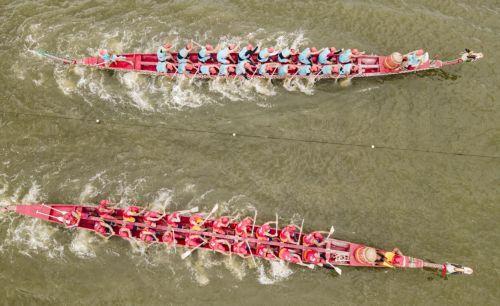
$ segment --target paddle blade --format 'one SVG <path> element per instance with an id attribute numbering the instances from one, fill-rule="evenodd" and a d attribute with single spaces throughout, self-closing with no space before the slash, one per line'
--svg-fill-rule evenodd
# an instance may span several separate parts
<path id="1" fill-rule="evenodd" d="M 342 270 L 339 268 L 335 266 L 332 266 L 335 271 L 338 275 L 341 275 L 342 274 Z"/>
<path id="2" fill-rule="evenodd" d="M 198 207 L 194 207 L 190 209 L 189 212 L 193 213 L 197 213 L 199 210 L 199 208 Z"/>
<path id="3" fill-rule="evenodd" d="M 191 255 L 192 251 L 193 250 L 189 250 L 187 251 L 182 254 L 181 255 L 181 259 L 183 260 L 187 258 L 187 257 Z"/>

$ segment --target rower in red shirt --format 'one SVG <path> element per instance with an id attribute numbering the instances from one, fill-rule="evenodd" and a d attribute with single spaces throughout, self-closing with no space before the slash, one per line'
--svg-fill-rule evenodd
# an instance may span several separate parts
<path id="1" fill-rule="evenodd" d="M 144 211 L 145 210 L 141 210 L 138 206 L 130 206 L 126 208 L 123 213 L 123 219 L 124 223 L 132 223 L 136 222 L 136 218 L 142 215 Z M 127 226 L 129 229 L 133 229 L 133 224 L 127 224 Z"/>
<path id="2" fill-rule="evenodd" d="M 288 248 L 280 248 L 278 255 L 278 257 L 284 261 L 301 264 L 302 262 L 301 257 L 298 255 L 294 253 Z"/>
<path id="3" fill-rule="evenodd" d="M 156 235 L 156 232 L 148 227 L 146 227 L 140 232 L 139 236 L 140 240 L 141 240 L 147 243 L 158 242 L 158 239 Z"/>
<path id="4" fill-rule="evenodd" d="M 250 252 L 248 248 L 247 243 L 246 241 L 239 241 L 235 243 L 234 243 L 232 247 L 232 251 L 236 254 L 243 258 L 247 258 L 251 256 Z"/>
<path id="5" fill-rule="evenodd" d="M 302 241 L 304 246 L 316 246 L 318 247 L 324 245 L 325 243 L 323 235 L 318 231 L 314 231 L 316 232 L 312 232 L 303 236 L 303 240 Z"/>
<path id="6" fill-rule="evenodd" d="M 277 223 L 273 221 L 271 221 L 265 223 L 255 230 L 255 235 L 257 239 L 264 241 L 268 241 L 271 239 L 269 238 L 276 237 L 277 235 L 277 233 L 273 234 L 271 234 L 272 227 L 269 225 L 272 223 Z"/>
<path id="7" fill-rule="evenodd" d="M 227 240 L 223 239 L 219 239 L 215 237 L 211 237 L 209 244 L 210 249 L 223 254 L 227 254 L 231 252 L 231 245 Z"/>
<path id="8" fill-rule="evenodd" d="M 113 215 L 115 211 L 114 208 L 108 207 L 109 203 L 110 204 L 109 200 L 101 200 L 97 208 L 97 211 L 98 213 L 101 218 L 114 219 Z"/>
<path id="9" fill-rule="evenodd" d="M 295 232 L 297 231 L 297 227 L 296 226 L 292 224 L 293 225 L 288 225 L 284 227 L 281 231 L 279 235 L 280 240 L 285 243 L 296 243 L 294 236 L 295 236 Z"/>
<path id="10" fill-rule="evenodd" d="M 161 241 L 169 245 L 176 243 L 175 236 L 174 237 L 174 232 L 172 230 L 168 230 L 167 232 L 166 230 L 162 236 Z"/>
<path id="11" fill-rule="evenodd" d="M 94 232 L 100 236 L 106 239 L 108 239 L 115 234 L 115 233 L 112 227 L 104 221 L 102 220 L 98 220 L 100 221 L 95 222 L 94 227 Z"/>
<path id="12" fill-rule="evenodd" d="M 256 255 L 262 258 L 269 259 L 277 259 L 277 257 L 274 253 L 274 252 L 270 246 L 265 244 L 258 244 L 256 248 Z"/>
<path id="13" fill-rule="evenodd" d="M 77 210 L 74 211 L 72 211 L 65 214 L 63 216 L 64 225 L 68 228 L 77 227 L 81 219 L 81 212 Z"/>
<path id="14" fill-rule="evenodd" d="M 197 247 L 201 245 L 206 243 L 207 241 L 198 234 L 188 234 L 185 239 L 185 242 L 186 246 L 191 247 Z"/>
<path id="15" fill-rule="evenodd" d="M 150 227 L 155 228 L 157 224 L 157 222 L 161 220 L 166 215 L 155 211 L 149 211 L 145 213 L 144 218 L 145 223 Z"/>
<path id="16" fill-rule="evenodd" d="M 307 263 L 318 264 L 322 263 L 322 260 L 319 252 L 315 250 L 309 249 L 307 249 L 302 252 L 302 260 Z"/>
<path id="17" fill-rule="evenodd" d="M 189 219 L 190 229 L 196 231 L 201 231 L 202 229 L 203 224 L 205 220 L 203 216 L 200 214 L 193 214 Z"/>
<path id="18" fill-rule="evenodd" d="M 214 233 L 217 233 L 222 235 L 226 234 L 226 229 L 227 231 L 230 221 L 230 217 L 226 216 L 222 216 L 214 221 L 212 224 L 212 228 Z"/>
<path id="19" fill-rule="evenodd" d="M 118 232 L 118 234 L 119 236 L 125 239 L 129 239 L 132 238 L 132 234 L 130 229 L 125 226 L 121 226 Z"/>
<path id="20" fill-rule="evenodd" d="M 180 212 L 174 212 L 166 216 L 166 220 L 168 225 L 172 227 L 177 228 L 179 224 L 181 221 Z"/>
<path id="21" fill-rule="evenodd" d="M 240 236 L 245 238 L 249 236 L 249 231 L 251 231 L 251 228 L 253 224 L 253 222 L 252 218 L 248 217 L 246 217 L 236 225 L 235 229 L 236 235 Z"/>

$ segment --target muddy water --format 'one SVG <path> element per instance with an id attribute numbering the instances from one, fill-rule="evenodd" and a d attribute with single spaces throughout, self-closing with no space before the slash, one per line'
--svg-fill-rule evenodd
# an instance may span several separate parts
<path id="1" fill-rule="evenodd" d="M 130 1 L 112 2 L 2 1 L 0 12 L 0 111 L 0 200 L 3 205 L 40 202 L 93 203 L 105 197 L 124 205 L 133 199 L 148 207 L 178 209 L 198 206 L 207 210 L 219 202 L 222 212 L 252 213 L 257 208 L 262 223 L 278 212 L 283 222 L 305 220 L 306 229 L 326 229 L 335 224 L 337 237 L 387 248 L 397 246 L 407 253 L 430 260 L 462 263 L 475 268 L 474 276 L 443 279 L 432 273 L 417 271 L 380 271 L 346 268 L 340 278 L 328 271 L 315 271 L 260 262 L 257 268 L 241 259 L 198 253 L 183 261 L 179 255 L 159 247 L 146 248 L 117 240 L 103 241 L 93 236 L 2 213 L 0 217 L 0 293 L 3 305 L 36 304 L 154 304 L 298 304 L 459 304 L 492 305 L 499 300 L 499 215 L 500 75 L 496 64 L 500 46 L 500 5 L 494 1 L 382 1 L 170 1 L 166 4 Z M 150 52 L 167 40 L 179 46 L 191 38 L 199 42 L 251 42 L 274 46 L 349 46 L 375 53 L 403 52 L 422 47 L 441 58 L 453 58 L 465 46 L 486 53 L 483 61 L 428 74 L 355 81 L 345 88 L 327 81 L 312 84 L 305 82 L 172 81 L 159 78 L 64 67 L 34 56 L 29 50 L 42 49 L 68 57 L 87 56 L 103 46 L 121 52 Z"/>

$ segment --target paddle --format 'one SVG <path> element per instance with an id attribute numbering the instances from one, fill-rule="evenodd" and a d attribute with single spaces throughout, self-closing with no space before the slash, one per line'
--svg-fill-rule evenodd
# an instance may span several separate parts
<path id="1" fill-rule="evenodd" d="M 326 242 L 329 238 L 334 232 L 334 226 L 331 226 L 330 230 L 326 238 L 325 239 Z"/>
<path id="2" fill-rule="evenodd" d="M 257 266 L 257 264 L 254 256 L 252 252 L 252 250 L 247 240 L 245 240 L 247 247 L 248 245 L 249 251 L 249 252 L 253 261 L 254 265 Z"/>
<path id="3" fill-rule="evenodd" d="M 60 222 L 64 223 L 64 219 L 61 217 L 54 216 L 47 214 L 44 213 L 37 210 L 36 213 L 42 215 L 46 216 L 50 218 L 51 217 L 55 219 Z"/>
<path id="4" fill-rule="evenodd" d="M 191 42 L 195 44 L 201 48 L 203 48 L 203 46 L 197 42 L 191 39 Z"/>
<path id="5" fill-rule="evenodd" d="M 205 218 L 203 222 L 199 224 L 199 227 L 203 226 L 203 225 L 218 209 L 218 204 L 216 204 L 212 209 L 208 216 Z"/>
<path id="6" fill-rule="evenodd" d="M 256 220 L 257 214 L 257 210 L 255 210 L 253 222 L 251 233 L 251 237 L 253 237 L 254 233 L 254 231 Z"/>
<path id="7" fill-rule="evenodd" d="M 69 212 L 66 211 L 63 211 L 56 209 L 51 206 L 45 205 L 47 204 L 42 203 L 41 205 L 52 209 L 62 214 L 63 215 L 64 215 Z"/>
<path id="8" fill-rule="evenodd" d="M 298 246 L 300 243 L 300 241 L 302 234 L 304 222 L 304 218 L 302 221 L 302 223 L 300 229 L 299 235 L 298 239 L 296 243 Z"/>
<path id="9" fill-rule="evenodd" d="M 328 262 L 326 264 L 332 267 L 335 271 L 337 273 L 340 275 L 342 274 L 342 270 L 339 268 Z"/>
<path id="10" fill-rule="evenodd" d="M 183 260 L 192 254 L 193 250 L 194 251 L 203 245 L 206 244 L 206 241 L 203 241 L 203 242 L 199 244 L 195 247 L 191 249 L 190 249 L 182 254 L 181 255 L 181 259 L 183 259 Z"/>

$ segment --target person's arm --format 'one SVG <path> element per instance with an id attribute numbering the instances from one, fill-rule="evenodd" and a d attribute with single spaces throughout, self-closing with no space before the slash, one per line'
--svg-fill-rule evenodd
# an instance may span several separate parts
<path id="1" fill-rule="evenodd" d="M 394 253 L 399 255 L 403 255 L 399 248 L 395 247 L 392 251 Z"/>

